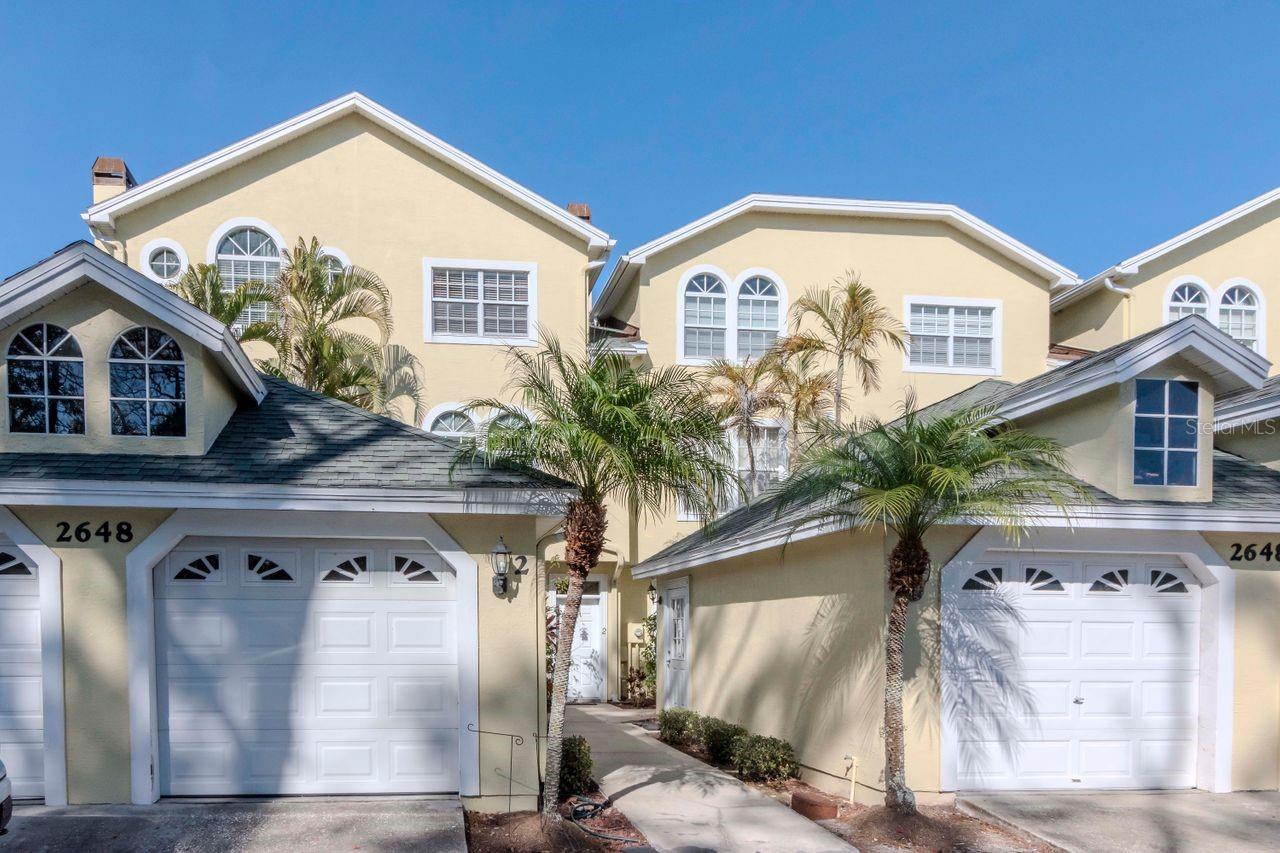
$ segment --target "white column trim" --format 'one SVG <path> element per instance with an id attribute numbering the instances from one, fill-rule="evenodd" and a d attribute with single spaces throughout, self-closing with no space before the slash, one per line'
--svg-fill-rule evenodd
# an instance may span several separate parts
<path id="1" fill-rule="evenodd" d="M 62 606 L 61 559 L 6 507 L 0 506 L 0 529 L 24 555 L 35 563 L 37 567 L 40 617 L 43 724 L 44 800 L 48 806 L 66 806 L 68 801 L 66 752 L 63 625 Z"/>
<path id="2" fill-rule="evenodd" d="M 150 804 L 159 799 L 158 781 L 151 769 L 158 764 L 158 723 L 156 694 L 153 567 L 187 536 L 222 536 L 302 538 L 421 539 L 456 570 L 459 680 L 459 764 L 461 796 L 479 795 L 479 735 L 468 731 L 468 722 L 479 728 L 478 647 L 478 564 L 431 516 L 405 514 L 249 512 L 186 509 L 176 511 L 126 557 L 127 620 L 128 624 L 131 799 L 136 804 Z"/>
<path id="3" fill-rule="evenodd" d="M 1017 549 L 1027 551 L 1165 555 L 1177 557 L 1192 571 L 1201 585 L 1200 669 L 1198 744 L 1196 787 L 1215 793 L 1231 792 L 1234 690 L 1235 572 L 1198 532 L 1111 530 L 1089 529 L 1087 533 L 1060 529 L 1036 529 Z M 941 671 L 942 707 L 940 741 L 940 786 L 943 791 L 957 790 L 958 739 L 945 685 L 947 648 L 944 641 Z M 943 584 L 949 575 L 962 575 L 992 549 L 1015 550 L 1000 528 L 984 527 L 943 567 Z M 942 597 L 942 620 L 947 618 L 945 593 Z"/>

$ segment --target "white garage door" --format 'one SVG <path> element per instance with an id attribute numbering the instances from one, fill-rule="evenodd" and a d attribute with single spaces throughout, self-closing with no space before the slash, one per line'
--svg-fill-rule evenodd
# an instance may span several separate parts
<path id="1" fill-rule="evenodd" d="M 1022 553 L 977 564 L 944 578 L 944 705 L 953 736 L 958 789 L 1193 788 L 1196 768 L 1200 589 L 1190 571 L 1170 558 Z"/>
<path id="2" fill-rule="evenodd" d="M 458 791 L 458 691 L 455 577 L 440 557 L 416 543 L 367 545 L 353 542 L 269 540 L 236 541 L 188 539 L 157 568 L 155 579 L 161 794 L 172 795 L 401 793 Z"/>
<path id="3" fill-rule="evenodd" d="M 36 566 L 10 546 L 0 544 L 0 758 L 5 762 L 16 798 L 38 798 L 44 795 L 43 738 L 43 711 L 39 593 Z"/>

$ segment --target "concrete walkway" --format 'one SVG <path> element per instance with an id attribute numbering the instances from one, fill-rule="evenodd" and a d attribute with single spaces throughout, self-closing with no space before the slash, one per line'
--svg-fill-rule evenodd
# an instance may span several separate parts
<path id="1" fill-rule="evenodd" d="M 1151 853 L 1167 851 L 1226 851 L 1248 853 L 1280 850 L 1280 792 L 1244 792 L 1217 795 L 1198 791 L 1138 792 L 1098 791 L 1092 792 L 1010 793 L 961 796 L 957 802 L 962 811 L 1015 826 L 1072 853 Z"/>
<path id="2" fill-rule="evenodd" d="M 0 835 L 0 853 L 26 852 L 93 851 L 97 853 L 133 853 L 137 851 L 172 851 L 176 853 L 212 853 L 231 850 L 258 853 L 303 853 L 307 851 L 361 850 L 385 853 L 429 850 L 444 853 L 463 853 L 467 850 L 462 807 L 458 798 L 346 798 L 297 798 L 226 801 L 165 801 L 149 806 L 109 805 L 60 808 L 18 805 L 7 832 Z"/>
<path id="3" fill-rule="evenodd" d="M 629 721 L 653 716 L 653 711 L 636 712 L 607 705 L 569 706 L 566 722 L 566 732 L 584 736 L 590 744 L 595 776 L 603 791 L 645 836 L 655 850 L 688 853 L 707 851 L 793 851 L 797 853 L 849 852 L 855 849 L 821 827 L 726 774 L 664 744 Z"/>

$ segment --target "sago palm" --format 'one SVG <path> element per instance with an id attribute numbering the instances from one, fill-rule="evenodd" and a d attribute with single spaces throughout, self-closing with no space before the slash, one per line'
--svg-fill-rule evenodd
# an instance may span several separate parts
<path id="1" fill-rule="evenodd" d="M 814 431 L 814 424 L 829 418 L 834 409 L 835 389 L 834 372 L 815 368 L 815 353 L 811 351 L 789 352 L 778 350 L 769 357 L 768 362 L 776 383 L 777 391 L 783 399 L 788 426 L 788 461 L 791 466 L 799 459 L 801 444 L 800 437 L 803 430 Z"/>
<path id="2" fill-rule="evenodd" d="M 390 291 L 375 273 L 352 265 L 335 274 L 328 265 L 314 236 L 309 242 L 300 238 L 293 249 L 282 252 L 284 260 L 276 285 L 275 320 L 271 334 L 266 339 L 276 351 L 275 357 L 258 363 L 263 370 L 301 386 L 374 411 L 420 422 L 425 410 L 420 366 L 416 357 L 401 347 L 387 346 L 393 326 Z M 401 410 L 405 400 L 412 413 L 407 418 Z"/>
<path id="3" fill-rule="evenodd" d="M 258 281 L 249 281 L 232 288 L 226 286 L 216 264 L 196 264 L 188 267 L 173 284 L 172 290 L 182 298 L 229 327 L 235 327 L 242 316 L 251 306 L 261 303 L 273 303 L 277 296 L 274 286 Z M 269 339 L 275 327 L 271 322 L 254 322 L 240 328 L 237 337 L 243 342 Z"/>
<path id="4" fill-rule="evenodd" d="M 510 348 L 508 392 L 519 405 L 496 399 L 472 400 L 468 407 L 492 411 L 487 430 L 459 452 L 458 463 L 479 455 L 490 461 L 501 460 L 547 472 L 575 485 L 578 492 L 566 508 L 563 525 L 569 583 L 558 636 L 573 638 L 581 604 L 584 580 L 597 565 L 606 540 L 606 500 L 614 500 L 634 513 L 658 515 L 679 501 L 708 518 L 712 510 L 711 496 L 721 494 L 733 484 L 733 472 L 724 462 L 728 451 L 718 417 L 704 404 L 697 375 L 680 366 L 646 370 L 631 366 L 625 357 L 593 347 L 583 356 L 570 355 L 555 338 L 544 337 L 540 350 Z M 547 741 L 544 815 L 556 816 L 571 643 L 558 643 L 553 670 Z"/>
<path id="5" fill-rule="evenodd" d="M 851 371 L 865 394 L 880 388 L 879 350 L 884 345 L 899 351 L 906 349 L 902 326 L 879 301 L 874 292 L 854 272 L 847 272 L 827 288 L 811 289 L 792 306 L 791 311 L 794 333 L 779 344 L 788 352 L 810 351 L 828 354 L 835 362 L 834 416 L 837 425 L 842 422 L 846 371 Z M 817 331 L 806 330 L 802 325 L 810 319 Z"/>
<path id="6" fill-rule="evenodd" d="M 1089 499 L 1084 487 L 1071 476 L 1058 443 L 1017 428 L 987 406 L 932 415 L 916 411 L 913 398 L 908 397 L 899 420 L 887 423 L 868 418 L 847 429 L 829 427 L 823 441 L 808 451 L 778 492 L 779 513 L 790 507 L 804 508 L 796 527 L 816 522 L 857 528 L 878 527 L 898 537 L 886 562 L 886 581 L 892 599 L 885 637 L 885 687 L 884 714 L 886 807 L 903 812 L 915 811 L 915 796 L 906 784 L 903 703 L 903 648 L 910 604 L 922 598 L 933 565 L 924 540 L 931 529 L 938 525 L 974 523 L 1000 525 L 1015 539 L 1043 508 L 1064 513 Z"/>
<path id="7" fill-rule="evenodd" d="M 743 442 L 747 456 L 748 482 L 743 486 L 748 502 L 759 493 L 756 459 L 756 442 L 760 420 L 765 414 L 782 410 L 785 404 L 769 361 L 747 358 L 741 364 L 722 359 L 716 360 L 703 370 L 707 403 L 726 429 L 734 430 Z"/>

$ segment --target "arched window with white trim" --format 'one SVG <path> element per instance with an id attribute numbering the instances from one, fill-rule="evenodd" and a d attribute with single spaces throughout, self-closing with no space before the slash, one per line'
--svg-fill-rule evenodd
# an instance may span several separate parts
<path id="1" fill-rule="evenodd" d="M 434 417 L 428 427 L 430 432 L 442 435 L 453 436 L 463 436 L 473 434 L 475 430 L 475 425 L 471 418 L 463 410 L 452 409 L 440 413 Z"/>
<path id="2" fill-rule="evenodd" d="M 778 287 L 773 281 L 762 276 L 753 276 L 742 283 L 737 293 L 737 357 L 759 359 L 773 346 L 778 334 L 780 301 Z"/>
<path id="3" fill-rule="evenodd" d="M 20 330 L 10 342 L 7 353 L 9 432 L 14 433 L 85 434 L 84 366 L 81 349 L 74 336 L 61 327 L 46 323 L 37 323 Z"/>
<path id="4" fill-rule="evenodd" d="M 1168 304 L 1166 308 L 1166 322 L 1173 322 L 1188 316 L 1197 315 L 1209 320 L 1209 297 L 1205 289 L 1194 283 L 1186 282 L 1177 286 L 1170 295 Z"/>
<path id="5" fill-rule="evenodd" d="M 685 288 L 683 307 L 684 337 L 684 356 L 690 358 L 712 359 L 726 357 L 726 305 L 727 297 L 725 284 L 717 276 L 707 273 L 701 273 L 691 278 Z"/>
<path id="6" fill-rule="evenodd" d="M 1244 346 L 1257 350 L 1259 321 L 1258 316 L 1258 299 L 1250 289 L 1241 285 L 1235 285 L 1223 292 L 1219 301 L 1217 326 Z"/>
<path id="7" fill-rule="evenodd" d="M 176 340 L 166 332 L 154 328 L 136 327 L 117 337 L 109 352 L 109 392 L 111 431 L 112 435 L 186 437 L 186 407 L 185 364 L 182 351 Z"/>
<path id="8" fill-rule="evenodd" d="M 216 262 L 225 287 L 229 290 L 249 281 L 259 281 L 270 285 L 277 280 L 282 265 L 280 249 L 273 238 L 260 229 L 250 226 L 243 226 L 229 231 L 219 242 L 216 253 Z M 237 325 L 246 326 L 253 323 L 270 321 L 270 302 L 258 302 L 251 305 L 237 320 Z"/>

